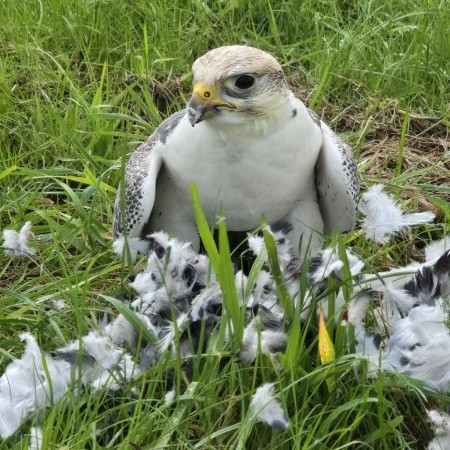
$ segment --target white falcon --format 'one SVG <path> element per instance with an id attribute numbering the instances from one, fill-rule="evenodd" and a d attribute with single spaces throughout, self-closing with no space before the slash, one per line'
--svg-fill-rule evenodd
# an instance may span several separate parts
<path id="1" fill-rule="evenodd" d="M 258 227 L 264 214 L 270 224 L 285 220 L 293 226 L 288 236 L 301 255 L 309 241 L 313 252 L 320 248 L 324 234 L 337 230 L 345 232 L 354 228 L 359 192 L 359 183 L 356 166 L 349 149 L 339 137 L 295 96 L 289 87 L 280 64 L 269 53 L 247 46 L 226 46 L 209 51 L 193 63 L 193 92 L 187 108 L 175 113 L 162 122 L 150 138 L 133 152 L 126 166 L 124 187 L 118 189 L 113 219 L 114 251 L 121 255 L 126 242 L 134 260 L 138 251 L 145 252 L 149 244 L 145 237 L 155 231 L 163 230 L 184 241 L 192 242 L 196 250 L 200 243 L 192 206 L 190 185 L 193 181 L 199 189 L 204 212 L 211 225 L 216 225 L 218 212 L 222 210 L 229 231 L 248 231 Z"/>

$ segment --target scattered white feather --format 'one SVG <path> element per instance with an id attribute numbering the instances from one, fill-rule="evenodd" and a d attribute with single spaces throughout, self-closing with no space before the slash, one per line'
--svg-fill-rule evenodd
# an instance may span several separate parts
<path id="1" fill-rule="evenodd" d="M 266 424 L 273 428 L 282 429 L 288 429 L 289 423 L 285 413 L 276 395 L 276 391 L 273 383 L 266 383 L 259 387 L 258 387 L 251 401 L 250 408 L 252 414 L 257 420 Z"/>
<path id="2" fill-rule="evenodd" d="M 66 362 L 55 359 L 48 355 L 42 353 L 34 337 L 28 333 L 24 333 L 19 337 L 27 343 L 22 357 L 11 362 L 6 368 L 5 372 L 0 379 L 0 437 L 5 438 L 11 435 L 30 414 L 45 407 L 60 399 L 67 389 L 71 378 L 70 365 Z"/>
<path id="3" fill-rule="evenodd" d="M 344 278 L 343 271 L 344 263 L 339 257 L 337 249 L 331 248 L 326 248 L 317 256 L 313 260 L 318 264 L 310 267 L 310 271 L 308 275 L 310 282 L 314 284 L 326 279 L 332 274 L 341 280 Z M 364 266 L 364 262 L 358 257 L 346 249 L 346 254 L 349 266 L 350 274 L 354 276 L 358 275 Z"/>
<path id="4" fill-rule="evenodd" d="M 66 305 L 65 301 L 61 299 L 57 299 L 55 300 L 51 300 L 49 301 L 49 305 L 54 309 L 58 311 L 63 311 L 61 310 L 65 309 Z"/>
<path id="5" fill-rule="evenodd" d="M 359 209 L 365 216 L 362 226 L 366 237 L 378 243 L 383 244 L 389 240 L 391 234 L 403 231 L 406 227 L 430 222 L 434 220 L 434 214 L 430 212 L 404 214 L 395 204 L 394 199 L 385 193 L 383 185 L 377 184 L 371 187 L 363 194 L 359 205 Z"/>
<path id="6" fill-rule="evenodd" d="M 411 309 L 408 315 L 393 322 L 392 327 L 392 333 L 386 344 L 391 348 L 409 349 L 419 346 L 426 346 L 438 341 L 445 341 L 448 339 L 450 344 L 450 337 L 448 327 L 446 326 L 444 314 L 440 306 L 420 305 Z"/>
<path id="7" fill-rule="evenodd" d="M 284 230 L 274 231 L 269 227 L 267 229 L 273 236 L 277 252 L 279 265 L 282 272 L 287 270 L 291 265 L 294 270 L 299 268 L 298 259 L 295 255 L 295 252 L 290 242 L 287 238 L 286 232 Z M 266 263 L 268 258 L 264 238 L 263 236 L 249 235 L 248 240 L 248 245 L 250 249 L 255 256 L 259 256 L 263 251 L 265 261 Z M 290 229 L 289 225 L 286 224 L 287 228 Z"/>
<path id="8" fill-rule="evenodd" d="M 440 290 L 440 294 L 441 298 L 446 299 L 450 299 L 450 250 L 448 250 L 438 259 L 436 263 L 433 267 L 433 275 L 437 277 L 439 282 Z"/>
<path id="9" fill-rule="evenodd" d="M 273 235 L 277 252 L 280 268 L 282 272 L 286 272 L 290 269 L 298 272 L 299 265 L 299 261 L 296 255 L 293 247 L 287 237 L 287 234 L 292 227 L 286 223 L 285 225 L 285 229 L 273 232 L 273 231 L 269 229 L 270 233 Z"/>
<path id="10" fill-rule="evenodd" d="M 235 274 L 235 282 L 236 290 L 238 297 L 240 305 L 244 304 L 245 296 L 245 292 L 247 288 L 248 279 L 246 275 L 245 276 L 243 272 L 244 271 L 240 270 Z"/>
<path id="11" fill-rule="evenodd" d="M 379 354 L 379 350 L 376 344 L 375 334 L 367 333 L 363 326 L 358 323 L 355 328 L 356 352 L 362 354 L 366 356 L 370 356 L 374 357 L 378 359 Z M 376 365 L 378 368 L 378 361 Z"/>
<path id="12" fill-rule="evenodd" d="M 450 272 L 450 254 L 446 252 L 438 258 L 433 255 L 434 264 L 430 263 L 412 265 L 407 268 L 394 270 L 378 275 L 381 279 L 371 283 L 371 287 L 383 294 L 380 304 L 374 311 L 380 333 L 388 333 L 378 366 L 388 371 L 394 371 L 421 381 L 437 390 L 446 391 L 450 390 L 450 331 L 447 324 L 448 319 L 447 302 L 450 298 L 449 276 Z M 377 363 L 374 357 L 372 362 Z"/>
<path id="13" fill-rule="evenodd" d="M 450 234 L 444 238 L 440 240 L 434 241 L 429 244 L 425 248 L 425 258 L 426 262 L 431 263 L 435 261 L 440 257 L 448 250 L 450 249 Z"/>
<path id="14" fill-rule="evenodd" d="M 148 235 L 148 239 L 149 238 L 153 239 L 156 243 L 164 249 L 166 249 L 173 243 L 179 241 L 175 238 L 171 237 L 166 233 L 162 231 L 158 231 Z"/>
<path id="15" fill-rule="evenodd" d="M 130 307 L 135 312 L 144 314 L 148 315 L 152 313 L 154 308 L 155 299 L 155 295 L 156 291 L 152 292 L 149 292 L 143 295 L 136 298 L 135 300 L 131 302 Z"/>
<path id="16" fill-rule="evenodd" d="M 210 315 L 208 311 L 210 305 L 222 305 L 222 291 L 219 285 L 213 285 L 202 290 L 202 292 L 195 297 L 192 302 L 190 315 L 193 322 L 198 321 L 202 319 L 208 319 Z"/>
<path id="17" fill-rule="evenodd" d="M 450 389 L 450 354 L 448 350 L 450 343 L 450 338 L 445 341 L 447 342 L 435 341 L 431 344 L 422 347 L 418 346 L 412 350 L 403 350 L 397 349 L 389 354 L 389 362 L 394 370 L 401 374 L 406 375 L 420 381 L 433 388 L 440 391 L 445 392 Z"/>
<path id="18" fill-rule="evenodd" d="M 138 253 L 147 254 L 149 246 L 149 242 L 140 238 L 124 237 L 120 237 L 113 242 L 112 247 L 113 251 L 120 257 L 126 256 L 126 246 L 128 246 L 129 253 L 132 261 L 135 261 Z"/>
<path id="19" fill-rule="evenodd" d="M 149 236 L 157 243 L 162 251 L 160 257 L 154 252 L 150 254 L 146 271 L 152 274 L 152 278 L 164 285 L 167 292 L 167 296 L 171 298 L 185 298 L 190 294 L 195 285 L 199 284 L 205 286 L 208 277 L 209 261 L 206 256 L 201 256 L 193 250 L 192 243 L 187 243 L 181 242 L 163 232 L 157 232 Z"/>
<path id="20" fill-rule="evenodd" d="M 389 304 L 396 307 L 401 314 L 407 314 L 413 307 L 416 302 L 416 300 L 409 292 L 404 289 L 397 287 L 389 281 L 386 285 L 384 297 L 384 303 Z"/>
<path id="21" fill-rule="evenodd" d="M 86 361 L 82 366 L 82 370 L 81 379 L 84 384 L 91 384 L 96 389 L 100 389 L 106 387 L 113 390 L 117 390 L 119 386 L 115 381 L 113 374 L 115 372 L 120 374 L 119 378 L 123 380 L 130 380 L 139 374 L 140 370 L 131 356 L 122 348 L 115 345 L 108 336 L 102 336 L 96 331 L 91 331 L 81 339 L 81 348 L 80 341 L 75 341 L 68 346 L 58 350 L 58 354 L 74 355 L 76 368 L 80 365 L 75 361 L 81 351 L 82 360 Z"/>
<path id="22" fill-rule="evenodd" d="M 257 256 L 264 250 L 265 252 L 265 246 L 264 239 L 262 236 L 254 235 L 249 235 L 248 240 L 248 245 L 250 249 L 255 256 Z"/>
<path id="23" fill-rule="evenodd" d="M 221 319 L 222 291 L 210 269 L 208 257 L 195 253 L 190 244 L 183 243 L 161 232 L 151 235 L 158 247 L 150 253 L 145 271 L 137 275 L 132 285 L 140 295 L 129 305 L 142 322 L 160 341 L 157 347 L 146 341 L 139 351 L 140 365 L 136 366 L 132 356 L 124 350 L 123 345 L 135 353 L 139 341 L 137 333 L 123 315 L 101 326 L 102 333 L 94 331 L 50 355 L 43 353 L 32 336 L 24 333 L 26 347 L 23 356 L 9 365 L 0 380 L 0 436 L 10 436 L 30 414 L 57 400 L 64 394 L 75 376 L 84 384 L 90 384 L 94 391 L 101 388 L 118 389 L 123 381 L 130 380 L 157 361 L 163 351 L 173 347 L 177 328 L 180 336 L 180 348 L 186 348 L 187 337 L 182 333 L 193 321 L 206 320 L 209 332 Z M 450 390 L 450 334 L 446 324 L 445 299 L 450 296 L 450 255 L 440 255 L 448 245 L 448 238 L 427 248 L 427 262 L 371 276 L 358 276 L 365 263 L 352 253 L 347 251 L 350 272 L 356 284 L 354 297 L 347 305 L 341 290 L 335 299 L 335 311 L 347 310 L 347 321 L 354 324 L 358 353 L 369 361 L 368 376 L 375 376 L 380 370 L 395 371 L 422 381 L 432 387 L 445 391 Z M 241 362 L 253 363 L 258 351 L 269 355 L 285 349 L 287 339 L 283 323 L 284 312 L 279 301 L 270 268 L 259 271 L 247 302 L 247 319 L 252 318 L 244 330 Z M 273 384 L 266 384 L 257 389 L 251 403 L 252 417 L 275 428 L 288 428 L 288 420 L 276 396 Z M 278 251 L 283 280 L 297 307 L 300 269 L 284 231 L 278 231 L 273 234 Z M 342 281 L 344 264 L 336 249 L 329 248 L 313 259 L 308 276 L 309 284 L 321 283 L 331 275 Z M 380 333 L 370 333 L 364 329 L 364 320 L 374 289 L 378 294 L 375 311 L 379 318 Z M 248 281 L 242 271 L 235 274 L 235 283 L 242 305 Z M 249 236 L 249 246 L 256 255 L 266 251 L 263 237 Z M 301 317 L 306 319 L 315 290 L 310 288 L 303 299 Z M 170 405 L 176 393 L 172 390 L 166 394 L 165 403 Z M 178 318 L 174 323 L 167 314 L 172 308 Z M 385 341 L 380 346 L 380 334 L 387 334 Z M 48 368 L 50 376 L 43 370 L 43 360 Z M 138 247 L 148 242 L 137 239 Z M 403 225 L 409 221 L 400 213 Z M 386 196 L 380 187 L 375 193 Z M 120 239 L 113 245 L 120 246 Z"/>
<path id="24" fill-rule="evenodd" d="M 159 353 L 163 353 L 171 346 L 175 351 L 175 343 L 174 341 L 178 330 L 180 334 L 184 331 L 189 321 L 189 316 L 187 313 L 183 313 L 177 318 L 176 323 L 170 321 L 166 327 L 163 327 L 162 334 L 163 336 L 160 340 L 157 347 Z"/>
<path id="25" fill-rule="evenodd" d="M 249 306 L 257 304 L 261 305 L 268 309 L 273 314 L 280 318 L 284 317 L 284 311 L 278 299 L 275 283 L 271 274 L 267 271 L 261 269 L 257 276 L 253 292 L 253 302 Z M 298 290 L 298 282 L 296 287 Z"/>
<path id="26" fill-rule="evenodd" d="M 350 274 L 353 276 L 359 275 L 364 267 L 365 263 L 362 259 L 355 255 L 351 252 L 347 250 L 346 249 L 346 254 L 349 266 Z"/>
<path id="27" fill-rule="evenodd" d="M 336 254 L 333 249 L 327 248 L 321 252 L 321 263 L 319 267 L 315 271 L 311 273 L 311 279 L 312 283 L 317 283 L 322 280 L 326 279 L 333 273 L 340 272 L 344 265 L 344 264 L 339 258 Z"/>
<path id="28" fill-rule="evenodd" d="M 380 332 L 388 336 L 381 351 L 377 354 L 369 347 L 369 354 L 358 346 L 358 351 L 368 357 L 370 361 L 370 376 L 375 375 L 380 368 L 386 371 L 396 372 L 418 380 L 435 389 L 445 392 L 450 390 L 450 332 L 448 325 L 447 302 L 450 298 L 450 290 L 447 285 L 450 268 L 449 261 L 449 254 L 444 253 L 433 266 L 420 265 L 415 274 L 409 275 L 407 285 L 404 280 L 395 279 L 394 284 L 388 283 L 379 291 L 383 293 L 380 306 L 374 310 Z M 365 334 L 362 332 L 358 338 L 362 344 L 367 344 L 367 340 L 359 338 Z"/>
<path id="29" fill-rule="evenodd" d="M 113 343 L 121 345 L 125 343 L 132 349 L 136 348 L 138 338 L 138 334 L 128 320 L 120 313 L 114 320 L 105 327 L 103 331 L 105 335 L 109 336 Z"/>
<path id="30" fill-rule="evenodd" d="M 432 428 L 435 432 L 436 436 L 428 445 L 427 450 L 450 450 L 450 418 L 449 414 L 439 411 L 435 410 L 431 410 L 427 411 L 429 420 L 431 423 Z"/>
<path id="31" fill-rule="evenodd" d="M 30 430 L 30 437 L 28 450 L 41 450 L 43 441 L 43 433 L 41 428 L 39 427 L 31 427 Z"/>
<path id="32" fill-rule="evenodd" d="M 197 281 L 201 283 L 206 286 L 208 282 L 212 284 L 217 282 L 216 273 L 212 270 L 209 259 L 206 255 L 199 254 L 197 259 L 198 260 L 194 261 L 193 267 L 195 268 L 197 275 Z"/>
<path id="33" fill-rule="evenodd" d="M 167 406 L 172 404 L 175 400 L 176 392 L 174 388 L 166 393 L 164 398 L 164 402 Z"/>
<path id="34" fill-rule="evenodd" d="M 137 274 L 134 281 L 129 285 L 134 289 L 141 295 L 143 296 L 150 293 L 154 292 L 158 287 L 155 281 L 155 276 L 149 272 L 145 271 Z"/>
<path id="35" fill-rule="evenodd" d="M 258 315 L 245 327 L 243 337 L 243 347 L 240 356 L 240 361 L 247 363 L 251 363 L 255 360 L 259 347 L 262 354 L 269 354 L 281 351 L 285 348 L 287 341 L 287 334 L 281 329 L 264 329 L 264 324 L 261 324 L 261 331 L 258 325 L 261 319 Z"/>
<path id="36" fill-rule="evenodd" d="M 16 257 L 31 256 L 36 253 L 36 249 L 28 246 L 28 241 L 33 235 L 31 231 L 31 227 L 32 225 L 30 221 L 27 221 L 22 227 L 19 232 L 13 230 L 5 229 L 3 232 L 3 238 L 4 242 L 2 246 L 4 250 L 5 255 L 11 257 Z"/>
<path id="37" fill-rule="evenodd" d="M 346 322 L 350 323 L 355 326 L 362 326 L 363 322 L 372 299 L 372 291 L 363 290 L 353 297 L 348 304 L 347 307 L 346 321 L 344 318 L 344 324 Z"/>
<path id="38" fill-rule="evenodd" d="M 403 289 L 404 284 L 412 279 L 417 271 L 423 265 L 416 262 L 414 262 L 409 265 L 401 268 L 395 268 L 388 271 L 382 272 L 375 274 L 364 274 L 363 277 L 364 282 L 373 290 L 381 293 L 385 293 L 387 283 L 395 288 Z"/>

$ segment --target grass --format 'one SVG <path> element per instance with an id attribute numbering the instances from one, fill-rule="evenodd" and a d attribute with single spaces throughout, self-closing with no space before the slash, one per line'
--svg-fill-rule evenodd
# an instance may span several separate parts
<path id="1" fill-rule="evenodd" d="M 353 245 L 369 264 L 379 270 L 420 258 L 423 244 L 450 232 L 450 202 L 448 132 L 448 28 L 450 9 L 446 0 L 302 1 L 202 1 L 50 0 L 16 2 L 9 0 L 0 3 L 0 229 L 17 228 L 31 219 L 39 250 L 35 256 L 21 261 L 0 255 L 0 370 L 23 351 L 18 334 L 30 330 L 47 351 L 85 334 L 96 323 L 99 311 L 116 311 L 104 297 L 132 298 L 126 279 L 135 268 L 124 267 L 113 255 L 106 234 L 110 230 L 114 195 L 127 154 L 154 129 L 163 118 L 183 105 L 190 90 L 190 64 L 209 48 L 232 43 L 246 43 L 273 52 L 282 63 L 295 92 L 351 143 L 358 157 L 363 187 L 383 180 L 407 210 L 432 209 L 438 216 L 434 224 L 414 230 L 382 247 L 365 241 L 358 230 L 342 239 L 346 245 Z M 316 346 L 293 314 L 289 346 L 279 365 L 261 356 L 251 368 L 237 364 L 226 347 L 210 345 L 186 389 L 177 360 L 165 359 L 135 383 L 137 399 L 125 391 L 120 399 L 87 393 L 68 395 L 45 413 L 43 427 L 47 448 L 257 448 L 336 449 L 341 448 L 410 449 L 423 447 L 431 435 L 424 416 L 425 407 L 450 400 L 445 394 L 426 393 L 411 380 L 380 374 L 376 380 L 367 379 L 364 368 L 341 353 L 332 368 L 337 390 L 330 396 L 327 390 L 328 369 L 317 364 Z M 293 426 L 282 434 L 247 421 L 251 393 L 261 380 L 275 380 Z M 163 405 L 169 368 L 178 377 L 179 397 L 173 407 Z M 217 255 L 217 267 L 224 267 L 223 279 L 229 279 L 228 250 L 223 239 Z M 26 436 L 0 443 L 0 448 L 27 448 Z M 49 301 L 63 299 L 67 305 L 61 312 L 48 308 Z M 239 314 L 230 310 L 238 325 Z"/>

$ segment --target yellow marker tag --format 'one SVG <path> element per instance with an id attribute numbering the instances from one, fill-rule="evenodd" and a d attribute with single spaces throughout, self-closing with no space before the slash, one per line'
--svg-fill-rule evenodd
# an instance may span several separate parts
<path id="1" fill-rule="evenodd" d="M 319 343 L 318 341 L 320 359 L 322 364 L 326 364 L 335 360 L 335 352 L 333 344 L 331 340 L 324 320 L 323 307 L 322 303 L 320 303 L 319 328 Z"/>

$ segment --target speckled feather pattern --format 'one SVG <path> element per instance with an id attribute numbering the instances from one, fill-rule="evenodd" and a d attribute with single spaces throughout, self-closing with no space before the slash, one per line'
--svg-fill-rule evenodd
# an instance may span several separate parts
<path id="1" fill-rule="evenodd" d="M 360 189 L 359 182 L 359 178 L 356 164 L 350 149 L 338 135 L 334 134 L 333 139 L 335 145 L 341 156 L 343 171 L 345 176 L 347 188 L 347 192 L 352 198 L 354 202 L 356 211 L 358 205 Z M 308 114 L 316 125 L 322 129 L 322 121 L 316 113 L 308 108 Z"/>
<path id="2" fill-rule="evenodd" d="M 360 186 L 357 166 L 350 148 L 348 146 L 339 135 L 335 134 L 324 122 L 322 122 L 314 112 L 309 111 L 311 116 L 317 125 L 317 120 L 321 121 L 319 125 L 325 136 L 332 142 L 333 146 L 337 152 L 340 167 L 335 167 L 336 172 L 341 172 L 342 181 L 345 185 L 345 189 L 348 197 L 352 200 L 353 205 L 352 206 L 355 218 L 359 202 Z M 328 191 L 330 187 L 321 185 L 320 177 L 316 178 L 319 200 L 326 195 L 330 195 Z M 341 229 L 340 232 L 347 232 L 351 229 L 345 230 Z"/>
<path id="3" fill-rule="evenodd" d="M 316 166 L 315 186 L 303 186 L 298 194 L 301 199 L 316 189 L 323 219 L 327 230 L 338 229 L 344 233 L 354 228 L 359 194 L 359 182 L 356 165 L 350 150 L 341 139 L 332 132 L 313 111 L 306 109 L 290 90 L 281 66 L 273 56 L 261 50 L 245 46 L 224 46 L 210 51 L 196 60 L 193 65 L 193 84 L 202 83 L 210 86 L 220 99 L 224 98 L 223 111 L 224 122 L 217 121 L 217 133 L 205 132 L 205 146 L 224 145 L 219 150 L 229 152 L 242 152 L 243 142 L 234 143 L 231 134 L 229 140 L 225 132 L 228 125 L 224 125 L 228 119 L 235 122 L 237 127 L 249 127 L 249 137 L 243 140 L 250 146 L 249 153 L 261 147 L 261 166 L 255 163 L 255 173 L 263 169 L 273 155 L 269 150 L 276 145 L 273 138 L 277 131 L 272 125 L 279 123 L 288 141 L 294 136 L 300 137 L 298 152 L 304 153 L 303 165 L 292 169 L 302 173 L 300 179 L 309 179 L 312 160 L 305 163 L 309 154 L 316 152 L 320 143 L 316 127 L 322 131 L 323 141 L 322 153 L 327 153 L 322 166 Z M 163 122 L 146 142 L 137 148 L 126 165 L 125 182 L 125 200 L 121 200 L 119 191 L 114 209 L 113 232 L 115 241 L 121 238 L 126 227 L 128 237 L 140 239 L 151 214 L 151 197 L 158 188 L 157 181 L 160 162 L 172 173 L 183 171 L 197 155 L 189 140 L 191 135 L 183 124 L 172 140 L 177 147 L 166 150 L 164 144 L 186 114 L 186 109 L 176 113 Z M 227 91 L 234 77 L 249 73 L 255 80 L 252 90 L 233 91 L 232 95 Z M 322 225 L 312 212 L 314 207 L 301 212 L 312 218 L 308 226 L 312 229 L 320 231 Z M 285 141 L 277 150 L 283 151 L 295 162 L 295 144 L 287 146 Z M 242 215 L 241 223 L 254 222 L 253 218 L 244 217 L 247 210 L 237 211 L 237 216 Z M 169 228 L 173 225 L 163 212 L 164 221 L 158 226 L 164 229 Z M 203 178 L 205 168 L 202 173 L 192 173 L 190 179 Z M 252 205 L 266 214 L 265 204 Z M 284 198 L 291 199 L 293 193 L 286 192 Z M 298 124 L 296 129 L 289 125 L 293 120 Z M 157 187 L 154 192 L 149 186 L 154 182 Z M 223 184 L 223 192 L 228 192 L 228 184 Z M 261 142 L 257 141 L 253 136 L 261 136 Z M 187 201 L 178 195 L 178 202 Z M 198 149 L 198 155 L 202 154 L 205 149 Z M 301 137 L 295 132 L 303 129 Z M 180 164 L 183 158 L 187 159 L 186 164 Z M 121 217 L 124 209 L 127 218 Z M 211 167 L 211 173 L 219 169 Z M 212 187 L 217 180 L 211 179 Z M 275 220 L 282 220 L 281 214 Z M 231 170 L 229 162 L 226 170 Z M 264 140 L 268 143 L 264 149 Z"/>
<path id="4" fill-rule="evenodd" d="M 313 121 L 315 125 L 321 128 L 321 121 L 319 117 L 315 112 L 308 108 L 307 111 L 310 117 Z"/>
<path id="5" fill-rule="evenodd" d="M 155 131 L 146 142 L 140 145 L 132 154 L 125 168 L 125 201 L 124 205 L 126 213 L 126 225 L 128 231 L 134 227 L 142 218 L 142 205 L 145 200 L 142 187 L 145 179 L 148 175 L 151 164 L 151 153 L 155 145 L 160 142 L 164 144 L 169 136 L 175 129 L 184 115 L 186 114 L 186 108 L 173 114 L 161 123 Z M 115 239 L 123 234 L 123 223 L 121 199 L 119 193 L 115 200 L 113 223 L 113 233 Z M 120 186 L 118 192 L 120 193 Z"/>
<path id="6" fill-rule="evenodd" d="M 339 152 L 342 159 L 342 164 L 344 176 L 346 182 L 348 195 L 352 197 L 356 211 L 358 204 L 359 200 L 360 188 L 357 166 L 350 149 L 338 135 L 334 134 L 333 137 L 336 147 Z"/>

